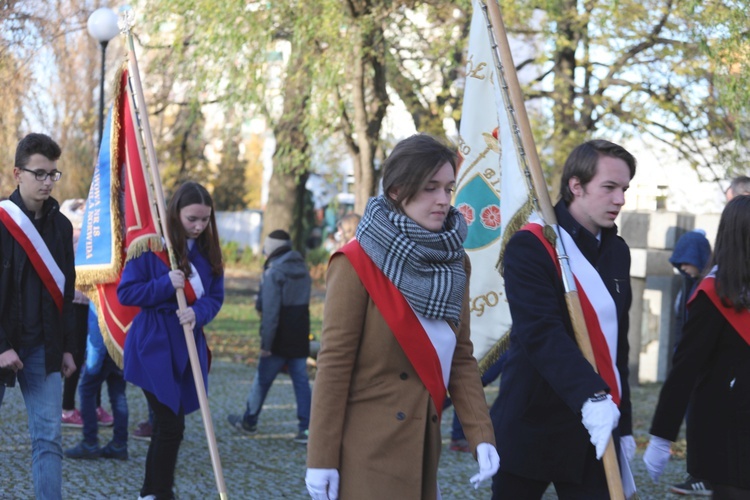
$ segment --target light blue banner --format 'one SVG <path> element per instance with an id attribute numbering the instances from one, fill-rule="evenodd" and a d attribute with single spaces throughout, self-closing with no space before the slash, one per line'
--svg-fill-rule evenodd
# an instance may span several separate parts
<path id="1" fill-rule="evenodd" d="M 113 186 L 111 158 L 112 116 L 111 107 L 102 136 L 102 140 L 97 164 L 95 168 L 86 204 L 81 231 L 75 258 L 76 270 L 80 280 L 86 284 L 92 284 L 109 281 L 103 274 L 109 274 L 115 271 L 114 266 L 118 263 L 115 254 L 115 246 L 112 204 L 112 192 Z"/>

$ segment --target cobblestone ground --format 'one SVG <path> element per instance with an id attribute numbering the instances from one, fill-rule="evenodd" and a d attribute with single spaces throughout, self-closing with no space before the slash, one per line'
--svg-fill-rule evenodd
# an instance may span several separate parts
<path id="1" fill-rule="evenodd" d="M 295 405 L 290 379 L 282 374 L 273 386 L 266 400 L 257 435 L 242 434 L 227 424 L 227 414 L 242 412 L 253 373 L 252 367 L 228 362 L 215 362 L 209 380 L 209 400 L 228 497 L 235 499 L 308 499 L 304 484 L 305 446 L 292 442 L 296 431 Z M 124 461 L 100 459 L 92 460 L 63 459 L 63 494 L 65 499 L 137 499 L 140 488 L 148 442 L 131 439 L 129 443 L 130 460 Z M 8 389 L 0 413 L 0 499 L 23 499 L 34 498 L 30 468 L 30 446 L 22 397 L 19 388 Z M 181 448 L 176 476 L 175 490 L 179 499 L 218 498 L 217 490 L 200 414 L 196 412 L 187 417 L 185 440 Z M 443 424 L 443 439 L 444 445 L 439 474 L 439 481 L 444 499 L 489 499 L 491 495 L 488 484 L 475 491 L 468 481 L 478 468 L 470 454 L 453 452 L 448 449 L 452 411 L 447 410 Z M 667 485 L 681 481 L 685 473 L 685 460 L 672 460 L 660 484 L 654 485 L 647 476 L 641 460 L 643 449 L 641 445 L 632 464 L 641 499 L 682 498 L 667 493 Z M 642 446 L 656 395 L 654 386 L 634 389 L 634 406 L 644 408 L 635 417 L 636 435 Z M 130 413 L 129 430 L 147 417 L 146 400 L 138 388 L 129 385 L 127 394 Z M 81 430 L 63 428 L 63 449 L 75 446 L 81 438 Z M 100 428 L 100 445 L 111 440 L 111 428 Z M 487 391 L 488 401 L 493 401 L 498 391 L 495 383 Z M 544 499 L 557 498 L 551 489 Z M 109 408 L 104 390 L 104 406 Z"/>

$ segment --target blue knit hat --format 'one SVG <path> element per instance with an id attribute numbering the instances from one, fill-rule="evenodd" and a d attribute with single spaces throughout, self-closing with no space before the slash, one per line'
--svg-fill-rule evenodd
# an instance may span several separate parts
<path id="1" fill-rule="evenodd" d="M 688 232 L 682 235 L 677 242 L 669 260 L 672 265 L 679 270 L 682 264 L 689 264 L 694 266 L 703 271 L 708 263 L 711 255 L 711 247 L 709 242 L 705 235 L 705 231 L 699 229 Z"/>

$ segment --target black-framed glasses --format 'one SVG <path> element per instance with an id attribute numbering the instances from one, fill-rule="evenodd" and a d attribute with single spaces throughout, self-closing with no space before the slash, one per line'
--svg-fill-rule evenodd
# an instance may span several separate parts
<path id="1" fill-rule="evenodd" d="M 21 170 L 34 174 L 35 179 L 38 181 L 45 181 L 48 177 L 54 182 L 59 181 L 63 173 L 57 170 L 53 170 L 49 172 L 42 170 L 32 170 L 22 167 L 17 167 Z"/>

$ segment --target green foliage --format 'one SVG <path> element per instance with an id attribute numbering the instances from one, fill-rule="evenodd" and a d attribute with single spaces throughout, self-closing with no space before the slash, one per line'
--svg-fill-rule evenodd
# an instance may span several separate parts
<path id="1" fill-rule="evenodd" d="M 236 291 L 226 290 L 224 303 L 216 318 L 204 329 L 212 354 L 215 358 L 248 363 L 257 359 L 260 349 L 259 329 L 260 319 L 254 305 L 254 297 L 250 290 L 240 290 Z"/>
<path id="2" fill-rule="evenodd" d="M 237 263 L 238 259 L 239 244 L 234 241 L 225 241 L 221 241 L 222 258 L 224 262 L 227 266 Z"/>
<path id="3" fill-rule="evenodd" d="M 316 266 L 322 264 L 327 264 L 330 257 L 330 253 L 322 246 L 308 251 L 305 257 L 306 261 L 309 266 Z"/>
<path id="4" fill-rule="evenodd" d="M 253 253 L 249 248 L 241 248 L 237 242 L 231 241 L 221 241 L 222 257 L 226 267 L 233 267 L 260 273 L 265 259 L 262 255 Z"/>
<path id="5" fill-rule="evenodd" d="M 620 0 L 616 3 L 557 0 L 526 2 L 506 0 L 502 4 L 509 35 L 537 45 L 537 54 L 526 68 L 528 85 L 524 92 L 545 115 L 535 132 L 543 163 L 551 167 L 553 180 L 559 176 L 564 159 L 575 145 L 590 138 L 600 136 L 619 141 L 632 137 L 650 136 L 658 142 L 672 146 L 680 157 L 705 173 L 719 178 L 722 169 L 737 163 L 737 117 L 746 117 L 750 94 L 747 73 L 740 70 L 748 64 L 746 34 L 748 30 L 747 1 L 675 2 L 668 0 Z"/>
<path id="6" fill-rule="evenodd" d="M 311 148 L 330 143 L 330 135 L 340 134 L 355 159 L 365 162 L 355 174 L 358 184 L 376 185 L 375 157 L 382 157 L 391 138 L 380 132 L 384 104 L 379 77 L 405 104 L 419 130 L 441 134 L 445 118 L 459 118 L 462 93 L 460 86 L 471 7 L 470 0 L 423 2 L 381 0 L 364 3 L 335 0 L 254 2 L 227 2 L 220 8 L 208 0 L 143 0 L 142 42 L 155 57 L 152 74 L 162 75 L 164 100 L 171 103 L 212 102 L 225 117 L 263 116 L 277 138 L 274 171 L 289 178 L 274 185 L 287 204 L 292 196 L 297 207 L 277 219 L 290 226 L 304 215 L 292 181 L 302 182 L 311 165 Z M 608 3 L 571 0 L 500 1 L 508 34 L 535 47 L 528 61 L 515 61 L 524 65 L 528 84 L 524 92 L 538 112 L 533 118 L 538 149 L 551 178 L 557 178 L 565 157 L 576 144 L 600 135 L 618 141 L 644 135 L 671 146 L 695 168 L 742 167 L 744 141 L 736 141 L 746 119 L 750 93 L 747 41 L 747 1 L 720 1 L 620 0 Z M 222 176 L 234 177 L 234 169 L 223 167 L 207 177 L 233 205 L 242 190 Z M 320 164 L 338 164 L 335 155 L 319 155 Z M 352 78 L 355 68 L 363 68 L 361 88 Z M 163 136 L 184 146 L 184 133 Z M 173 168 L 169 175 L 185 173 Z M 190 123 L 189 115 L 178 121 Z M 195 157 L 187 162 L 202 163 Z M 354 97 L 361 90 L 361 101 Z"/>
<path id="7" fill-rule="evenodd" d="M 229 211 L 245 209 L 245 180 L 246 163 L 241 159 L 239 143 L 241 139 L 239 127 L 228 127 L 224 138 L 218 172 L 214 184 L 213 197 L 217 210 L 224 210 Z"/>

